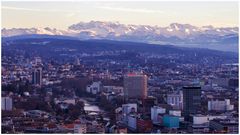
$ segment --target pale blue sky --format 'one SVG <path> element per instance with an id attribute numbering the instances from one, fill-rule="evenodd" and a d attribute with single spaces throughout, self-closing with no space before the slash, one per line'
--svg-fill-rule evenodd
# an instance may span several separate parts
<path id="1" fill-rule="evenodd" d="M 65 29 L 70 25 L 81 21 L 86 22 L 93 20 L 98 21 L 118 21 L 125 24 L 143 24 L 150 25 L 167 26 L 171 23 L 177 22 L 178 23 L 187 23 L 198 26 L 212 25 L 218 27 L 238 26 L 238 2 L 209 2 L 205 1 L 201 2 L 185 1 L 187 2 L 161 1 L 156 1 L 148 2 L 144 1 L 138 2 L 119 2 L 115 1 L 111 2 L 98 2 L 94 1 L 88 2 L 81 1 L 75 2 L 74 1 L 70 2 L 8 2 L 4 1 L 6 2 L 2 2 L 2 27 L 9 28 L 17 28 L 22 27 L 26 28 L 33 27 L 47 27 Z"/>

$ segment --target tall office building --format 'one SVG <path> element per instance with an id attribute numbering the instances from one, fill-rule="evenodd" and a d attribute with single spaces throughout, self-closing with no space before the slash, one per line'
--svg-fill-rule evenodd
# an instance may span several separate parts
<path id="1" fill-rule="evenodd" d="M 42 84 L 42 69 L 40 68 L 36 69 L 35 68 L 33 72 L 32 73 L 32 84 L 38 85 L 41 86 Z"/>
<path id="2" fill-rule="evenodd" d="M 143 99 L 147 97 L 147 76 L 142 74 L 130 73 L 124 76 L 124 95 L 126 99 Z"/>
<path id="3" fill-rule="evenodd" d="M 6 110 L 11 111 L 13 107 L 12 108 L 13 105 L 12 98 L 8 97 L 2 97 L 1 103 L 2 107 L 1 106 L 2 110 Z"/>
<path id="4" fill-rule="evenodd" d="M 189 87 L 183 87 L 183 110 L 184 116 L 186 120 L 189 120 L 189 116 L 192 114 L 196 114 L 200 108 L 201 106 L 201 87 L 197 87 L 193 86 L 191 87 L 187 86 Z"/>

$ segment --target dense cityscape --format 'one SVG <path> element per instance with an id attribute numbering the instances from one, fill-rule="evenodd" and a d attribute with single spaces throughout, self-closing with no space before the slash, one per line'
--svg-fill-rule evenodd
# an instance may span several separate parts
<path id="1" fill-rule="evenodd" d="M 2 72 L 1 76 L 2 82 L 2 133 L 238 133 L 239 120 L 238 103 L 238 64 L 238 54 L 202 49 L 177 48 L 170 46 L 143 45 L 138 43 L 133 43 L 109 41 L 88 41 L 84 42 L 58 39 L 44 38 L 42 39 L 2 40 Z"/>
<path id="2" fill-rule="evenodd" d="M 109 0 L 105 1 L 99 0 L 61 0 L 57 1 L 47 0 L 42 1 L 28 0 L 2 0 L 1 5 L 1 122 L 1 134 L 239 134 L 239 0 L 227 1 L 199 1 L 189 0 L 185 1 L 147 0 Z"/>

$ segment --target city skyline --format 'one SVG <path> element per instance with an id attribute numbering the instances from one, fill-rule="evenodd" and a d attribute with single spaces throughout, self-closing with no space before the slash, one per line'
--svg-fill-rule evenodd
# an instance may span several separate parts
<path id="1" fill-rule="evenodd" d="M 21 2 L 4 0 L 2 4 L 1 57 L 1 134 L 26 134 L 30 133 L 59 134 L 156 134 L 239 134 L 239 44 L 238 1 L 199 2 L 187 1 L 183 2 L 177 1 L 100 1 L 54 1 L 34 2 L 25 0 Z"/>
<path id="2" fill-rule="evenodd" d="M 197 26 L 204 26 L 211 25 L 215 27 L 234 27 L 238 26 L 238 2 L 233 1 L 229 2 L 219 1 L 221 2 L 195 2 L 191 1 L 183 2 L 150 1 L 152 2 L 140 1 L 141 2 L 127 1 L 123 2 L 115 1 L 100 2 L 92 1 L 88 2 L 78 1 L 64 2 L 66 1 L 55 2 L 51 1 L 47 2 L 46 1 L 42 2 L 24 1 L 26 2 L 3 1 L 2 4 L 2 28 L 20 28 L 43 27 L 49 27 L 61 29 L 67 29 L 68 26 L 79 22 L 88 22 L 92 20 L 97 21 L 106 21 L 117 22 L 125 24 L 130 24 L 158 26 L 167 26 L 172 23 L 190 24 Z"/>

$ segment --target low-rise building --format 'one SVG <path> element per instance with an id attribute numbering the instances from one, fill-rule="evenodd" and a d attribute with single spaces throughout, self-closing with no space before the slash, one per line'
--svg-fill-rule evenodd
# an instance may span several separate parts
<path id="1" fill-rule="evenodd" d="M 127 122 L 128 128 L 131 130 L 135 131 L 137 128 L 137 116 L 133 114 L 132 115 L 128 115 L 127 120 L 128 118 Z"/>
<path id="2" fill-rule="evenodd" d="M 230 121 L 230 119 L 226 120 L 228 119 L 223 120 L 219 119 L 213 119 L 215 120 L 211 120 L 209 123 L 210 129 L 218 133 L 228 133 L 237 134 L 238 132 L 239 127 L 238 122 L 238 120 L 231 119 Z"/>
<path id="3" fill-rule="evenodd" d="M 137 119 L 137 129 L 139 133 L 150 133 L 153 127 L 152 121 L 148 119 L 149 120 L 141 119 Z"/>
<path id="4" fill-rule="evenodd" d="M 181 111 L 179 110 L 169 110 L 169 115 L 171 115 L 181 117 Z"/>
<path id="5" fill-rule="evenodd" d="M 179 128 L 179 117 L 175 116 L 168 115 L 164 115 L 163 118 L 163 124 L 165 127 L 172 128 Z"/>
<path id="6" fill-rule="evenodd" d="M 210 111 L 214 110 L 212 111 L 229 111 L 234 109 L 234 106 L 230 104 L 230 99 L 227 99 L 223 100 L 217 100 L 213 101 L 215 100 L 208 101 L 208 110 Z"/>
<path id="7" fill-rule="evenodd" d="M 161 115 L 165 114 L 166 113 L 166 109 L 158 106 L 153 106 L 151 109 L 151 119 L 154 124 L 162 123 L 161 122 Z"/>
<path id="8" fill-rule="evenodd" d="M 82 134 L 87 133 L 87 128 L 86 124 L 82 123 L 78 123 L 80 124 L 75 124 L 74 127 L 74 133 Z"/>
<path id="9" fill-rule="evenodd" d="M 137 112 L 137 104 L 131 103 L 133 104 L 124 104 L 123 103 L 122 108 L 123 122 L 126 123 L 128 123 L 128 116 L 131 114 L 133 114 Z"/>
<path id="10" fill-rule="evenodd" d="M 199 125 L 207 123 L 209 123 L 210 120 L 217 119 L 222 119 L 222 120 L 227 118 L 227 116 L 223 115 L 206 115 L 196 114 L 198 115 L 193 115 L 193 122 L 192 120 L 194 126 L 195 125 Z"/>
<path id="11" fill-rule="evenodd" d="M 2 110 L 4 110 L 11 111 L 13 108 L 13 102 L 11 97 L 2 97 L 1 103 L 2 107 L 1 106 Z"/>
<path id="12" fill-rule="evenodd" d="M 98 82 L 93 82 L 90 86 L 89 84 L 86 88 L 86 91 L 89 93 L 96 94 L 100 92 L 101 90 L 102 83 L 100 81 Z"/>

